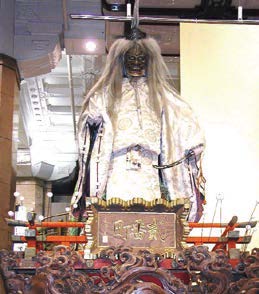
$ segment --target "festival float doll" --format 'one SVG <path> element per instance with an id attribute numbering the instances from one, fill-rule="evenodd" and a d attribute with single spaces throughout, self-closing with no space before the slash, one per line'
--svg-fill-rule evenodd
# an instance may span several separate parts
<path id="1" fill-rule="evenodd" d="M 76 186 L 71 203 L 74 222 L 34 222 L 36 215 L 31 215 L 27 222 L 9 222 L 13 225 L 28 226 L 27 237 L 20 238 L 28 243 L 27 253 L 24 258 L 4 250 L 0 251 L 0 269 L 9 293 L 138 293 L 227 293 L 247 293 L 258 289 L 258 280 L 256 273 L 258 266 L 258 250 L 254 249 L 251 256 L 240 256 L 235 244 L 248 244 L 252 238 L 247 233 L 248 224 L 255 228 L 256 222 L 243 223 L 237 223 L 236 215 L 228 224 L 219 223 L 215 224 L 197 223 L 202 215 L 204 200 L 204 179 L 202 174 L 201 159 L 205 144 L 203 136 L 191 107 L 184 101 L 169 82 L 169 72 L 164 62 L 157 42 L 135 27 L 126 38 L 115 41 L 109 51 L 105 67 L 99 80 L 86 96 L 79 121 L 79 172 Z M 225 228 L 220 237 L 188 237 L 191 228 Z M 79 234 L 81 236 L 37 236 L 36 228 L 70 228 L 70 235 Z M 58 244 L 51 252 L 41 251 L 44 242 L 54 242 Z M 239 237 L 236 227 L 246 229 L 245 237 Z M 207 246 L 199 246 L 205 243 L 216 243 L 210 254 Z M 36 270 L 34 276 L 23 275 L 28 271 Z M 38 255 L 29 258 L 32 252 Z M 188 247 L 189 243 L 197 246 Z"/>
<path id="2" fill-rule="evenodd" d="M 137 28 L 133 28 L 126 37 L 115 41 L 109 51 L 105 67 L 100 78 L 87 95 L 83 105 L 79 121 L 79 158 L 80 170 L 75 192 L 72 199 L 73 216 L 80 219 L 85 208 L 85 197 L 98 197 L 107 201 L 113 198 L 119 198 L 126 201 L 138 198 L 148 201 L 164 198 L 169 201 L 180 198 L 188 198 L 190 202 L 189 221 L 198 221 L 202 214 L 202 206 L 204 199 L 201 189 L 204 182 L 202 175 L 200 162 L 204 146 L 204 139 L 196 118 L 191 108 L 179 95 L 175 89 L 168 81 L 170 74 L 162 57 L 158 43 Z"/>

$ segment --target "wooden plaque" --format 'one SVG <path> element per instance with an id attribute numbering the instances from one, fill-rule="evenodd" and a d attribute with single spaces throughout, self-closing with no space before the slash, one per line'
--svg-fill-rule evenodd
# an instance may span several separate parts
<path id="1" fill-rule="evenodd" d="M 129 212 L 125 213 L 119 212 L 98 212 L 98 226 L 97 247 L 124 246 L 128 246 L 141 249 L 142 248 L 158 248 L 165 247 L 176 248 L 176 222 L 175 224 L 176 217 L 175 213 Z"/>
<path id="2" fill-rule="evenodd" d="M 97 200 L 89 207 L 88 214 L 89 218 L 86 224 L 88 243 L 85 250 L 91 255 L 97 255 L 104 249 L 111 247 L 131 247 L 136 252 L 147 249 L 153 253 L 164 254 L 173 253 L 184 248 L 186 236 L 188 235 L 189 231 L 188 223 L 186 221 L 186 215 L 188 212 L 188 203 L 180 200 L 173 203 L 162 200 L 158 203 L 154 203 L 146 202 L 140 199 L 135 199 L 130 202 L 121 201 L 115 198 L 108 203 L 101 200 Z"/>

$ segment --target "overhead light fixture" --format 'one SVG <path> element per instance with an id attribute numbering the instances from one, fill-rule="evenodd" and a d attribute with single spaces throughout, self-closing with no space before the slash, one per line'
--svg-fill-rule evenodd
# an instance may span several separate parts
<path id="1" fill-rule="evenodd" d="M 95 42 L 91 41 L 87 41 L 85 45 L 86 50 L 90 52 L 94 52 L 96 50 L 97 46 Z"/>

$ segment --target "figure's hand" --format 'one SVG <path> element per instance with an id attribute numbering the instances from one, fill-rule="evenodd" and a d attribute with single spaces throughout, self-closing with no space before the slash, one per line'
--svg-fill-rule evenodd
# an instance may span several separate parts
<path id="1" fill-rule="evenodd" d="M 103 120 L 102 116 L 92 117 L 90 114 L 87 119 L 87 122 L 90 126 L 95 125 L 99 125 L 101 124 Z"/>
<path id="2" fill-rule="evenodd" d="M 194 156 L 196 157 L 196 161 L 197 160 L 201 157 L 200 156 L 204 149 L 204 144 L 200 144 L 196 146 L 191 148 L 192 149 L 189 149 L 185 151 L 185 155 L 186 159 L 188 159 Z"/>

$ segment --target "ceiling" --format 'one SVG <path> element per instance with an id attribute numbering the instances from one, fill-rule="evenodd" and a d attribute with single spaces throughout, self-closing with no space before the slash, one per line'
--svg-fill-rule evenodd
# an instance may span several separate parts
<path id="1" fill-rule="evenodd" d="M 69 15 L 78 13 L 98 15 L 125 15 L 125 1 L 121 0 L 86 1 L 74 0 L 57 1 L 47 0 L 16 0 L 15 32 L 14 41 L 15 53 L 23 80 L 21 84 L 19 141 L 18 152 L 18 176 L 35 176 L 47 180 L 54 180 L 68 176 L 72 172 L 78 157 L 75 132 L 73 114 L 77 122 L 81 106 L 85 95 L 99 75 L 104 65 L 107 52 L 112 42 L 127 31 L 129 24 L 111 22 L 72 20 Z M 226 1 L 220 0 L 165 0 L 160 2 L 152 0 L 141 0 L 140 5 L 140 15 L 167 16 L 197 18 L 214 18 L 232 19 L 237 16 L 237 6 L 242 4 L 244 19 L 259 19 L 259 1 L 253 0 Z M 140 27 L 158 41 L 177 88 L 179 88 L 179 26 L 170 24 L 164 25 L 157 25 L 153 23 L 146 23 Z M 96 42 L 98 48 L 93 52 L 87 52 L 85 43 L 90 40 Z M 70 64 L 72 73 L 72 88 L 69 82 Z M 74 96 L 75 111 L 73 112 L 71 105 Z"/>

